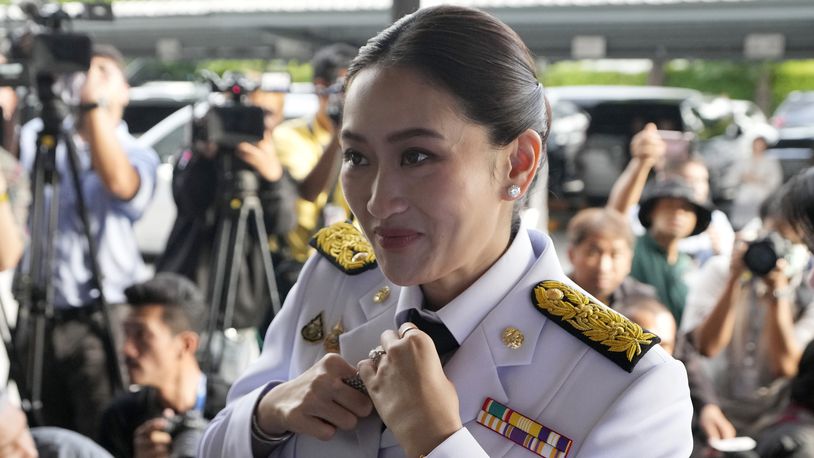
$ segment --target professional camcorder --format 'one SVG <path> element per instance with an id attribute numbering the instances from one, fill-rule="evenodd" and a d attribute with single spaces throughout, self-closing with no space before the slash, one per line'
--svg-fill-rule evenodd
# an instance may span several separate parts
<path id="1" fill-rule="evenodd" d="M 8 63 L 0 64 L 0 86 L 38 86 L 44 77 L 54 78 L 59 75 L 86 71 L 89 66 L 92 52 L 90 39 L 87 35 L 64 31 L 65 24 L 74 19 L 57 4 L 47 4 L 40 7 L 31 2 L 24 2 L 18 5 L 27 20 L 24 25 L 9 34 L 6 52 Z M 109 5 L 101 5 L 85 9 L 79 14 L 83 19 L 102 20 L 112 20 L 112 11 Z"/>
<path id="2" fill-rule="evenodd" d="M 207 78 L 212 86 L 213 91 L 228 94 L 228 99 L 213 102 L 204 118 L 197 121 L 193 129 L 193 140 L 217 145 L 219 153 L 231 153 L 240 142 L 257 143 L 263 138 L 265 131 L 265 116 L 262 108 L 246 105 L 243 98 L 250 92 L 257 89 L 258 85 L 238 74 L 227 74 L 220 78 L 213 74 L 208 74 Z"/>

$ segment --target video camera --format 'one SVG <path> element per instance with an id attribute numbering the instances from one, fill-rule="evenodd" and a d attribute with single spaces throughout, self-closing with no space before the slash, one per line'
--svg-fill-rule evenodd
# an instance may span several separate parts
<path id="1" fill-rule="evenodd" d="M 235 147 L 241 142 L 256 143 L 263 139 L 265 132 L 265 116 L 262 108 L 246 105 L 244 100 L 247 94 L 258 88 L 257 84 L 239 74 L 226 74 L 221 78 L 211 72 L 205 75 L 213 90 L 222 94 L 228 94 L 224 100 L 213 102 L 204 118 L 197 121 L 193 129 L 193 142 L 200 141 L 217 145 L 219 152 L 233 152 Z"/>
<path id="2" fill-rule="evenodd" d="M 10 86 L 14 87 L 27 86 L 39 88 L 43 83 L 51 83 L 60 75 L 86 71 L 89 67 L 92 53 L 91 41 L 88 35 L 64 31 L 65 27 L 73 18 L 58 5 L 48 4 L 38 7 L 34 2 L 24 2 L 18 5 L 26 20 L 24 26 L 9 33 L 9 46 L 6 51 L 8 63 L 0 64 L 0 86 Z M 112 11 L 109 5 L 100 5 L 84 9 L 80 14 L 81 18 L 97 20 L 112 20 Z"/>

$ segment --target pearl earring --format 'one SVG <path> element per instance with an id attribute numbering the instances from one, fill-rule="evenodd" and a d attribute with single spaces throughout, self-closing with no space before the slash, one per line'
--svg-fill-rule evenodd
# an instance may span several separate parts
<path id="1" fill-rule="evenodd" d="M 508 188 L 508 194 L 510 198 L 515 199 L 520 195 L 521 191 L 520 187 L 518 185 L 514 184 Z"/>

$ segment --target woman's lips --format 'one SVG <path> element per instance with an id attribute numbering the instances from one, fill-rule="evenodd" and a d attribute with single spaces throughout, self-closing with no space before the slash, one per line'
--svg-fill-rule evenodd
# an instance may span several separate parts
<path id="1" fill-rule="evenodd" d="M 391 228 L 376 228 L 374 231 L 376 243 L 382 248 L 386 250 L 398 250 L 405 249 L 419 239 L 423 235 L 420 233 L 411 229 Z"/>

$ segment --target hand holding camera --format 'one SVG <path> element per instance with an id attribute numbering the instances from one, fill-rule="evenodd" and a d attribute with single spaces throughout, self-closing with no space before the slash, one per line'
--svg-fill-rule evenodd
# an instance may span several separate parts
<path id="1" fill-rule="evenodd" d="M 168 458 L 170 455 L 170 448 L 172 444 L 172 436 L 166 431 L 170 423 L 167 417 L 172 415 L 171 411 L 164 411 L 165 417 L 154 418 L 144 423 L 136 429 L 134 436 L 134 458 Z"/>
<path id="2" fill-rule="evenodd" d="M 267 141 L 263 141 L 256 143 L 242 142 L 238 144 L 235 150 L 238 157 L 252 168 L 264 179 L 271 182 L 277 181 L 282 177 L 283 171 L 282 167 L 277 156 L 276 151 L 272 143 Z"/>
<path id="3" fill-rule="evenodd" d="M 180 458 L 195 457 L 198 445 L 208 422 L 199 411 L 194 410 L 181 414 L 174 414 L 172 410 L 166 408 L 162 417 L 149 420 L 136 429 L 134 437 L 134 458 Z"/>

